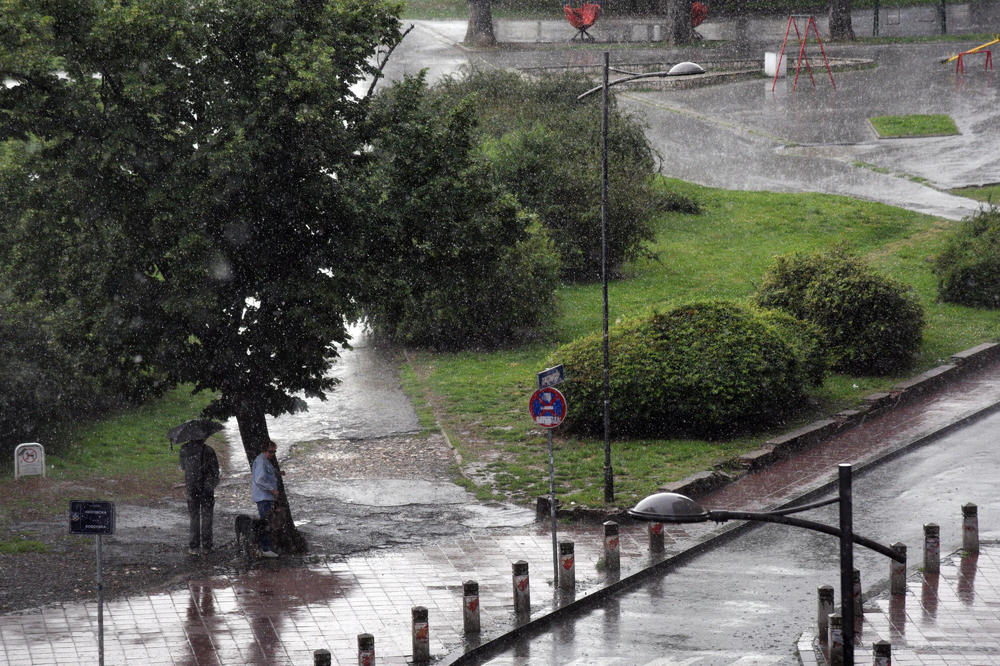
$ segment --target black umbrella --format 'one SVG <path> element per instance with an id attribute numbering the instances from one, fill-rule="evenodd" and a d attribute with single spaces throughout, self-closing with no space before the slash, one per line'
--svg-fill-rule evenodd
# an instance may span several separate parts
<path id="1" fill-rule="evenodd" d="M 211 435 L 224 429 L 224 426 L 216 421 L 205 419 L 194 419 L 185 422 L 167 431 L 167 436 L 171 443 L 171 449 L 174 444 L 179 444 L 191 441 L 207 439 Z"/>

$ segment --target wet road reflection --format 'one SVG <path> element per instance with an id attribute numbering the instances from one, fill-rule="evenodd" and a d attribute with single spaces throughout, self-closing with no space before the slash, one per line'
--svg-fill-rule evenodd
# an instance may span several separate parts
<path id="1" fill-rule="evenodd" d="M 701 556 L 669 574 L 648 583 L 575 620 L 557 622 L 549 634 L 532 638 L 529 658 L 520 656 L 528 649 L 522 645 L 488 663 L 493 664 L 539 665 L 548 664 L 799 664 L 794 647 L 799 634 L 815 625 L 818 586 L 838 585 L 839 557 L 837 540 L 826 535 L 782 526 L 763 525 L 725 546 Z M 971 501 L 979 506 L 981 539 L 1000 536 L 1000 501 L 995 492 L 995 480 L 1000 474 L 1000 459 L 995 455 L 994 434 L 1000 425 L 1000 415 L 994 415 L 928 446 L 909 453 L 870 472 L 854 476 L 854 531 L 883 543 L 907 543 L 911 572 L 921 563 L 924 523 L 940 524 L 943 557 L 960 547 L 962 542 L 962 505 Z M 893 596 L 888 602 L 887 638 L 901 639 L 908 633 L 906 623 L 939 624 L 951 589 L 940 583 L 939 575 L 926 575 L 911 596 Z M 855 549 L 855 566 L 862 571 L 862 583 L 866 592 L 888 580 L 889 560 L 860 546 Z M 969 605 L 976 603 L 975 561 L 962 561 L 957 596 Z M 837 524 L 836 507 L 827 507 L 806 514 L 815 521 Z"/>

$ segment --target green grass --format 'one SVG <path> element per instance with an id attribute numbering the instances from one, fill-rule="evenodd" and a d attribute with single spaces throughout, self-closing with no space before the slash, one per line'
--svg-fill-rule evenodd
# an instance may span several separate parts
<path id="1" fill-rule="evenodd" d="M 950 190 L 954 194 L 986 202 L 1000 203 L 1000 184 L 993 184 L 980 187 L 969 187 Z"/>
<path id="2" fill-rule="evenodd" d="M 943 236 L 955 223 L 880 204 L 827 195 L 725 191 L 664 179 L 661 186 L 674 188 L 703 202 L 701 215 L 667 214 L 659 219 L 653 258 L 644 258 L 626 267 L 626 276 L 608 287 L 611 322 L 689 301 L 713 298 L 748 299 L 775 256 L 794 251 L 819 251 L 840 243 L 866 258 L 880 270 L 914 286 L 922 299 L 928 324 L 914 373 L 938 365 L 960 350 L 997 337 L 1000 312 L 976 310 L 937 302 L 930 259 L 940 250 Z M 547 367 L 548 356 L 560 344 L 601 328 L 601 285 L 572 285 L 558 288 L 552 338 L 544 343 L 490 353 L 410 353 L 411 378 L 430 396 L 440 421 L 464 460 L 484 460 L 492 477 L 491 491 L 524 502 L 548 491 L 546 438 L 527 416 L 527 400 L 536 383 L 535 373 Z M 660 485 L 712 467 L 754 448 L 779 432 L 854 405 L 871 392 L 892 387 L 901 377 L 875 378 L 833 374 L 813 396 L 814 407 L 779 429 L 736 440 L 718 441 L 675 440 L 615 441 L 611 450 L 618 504 L 630 504 Z M 556 434 L 557 494 L 564 503 L 602 505 L 603 443 L 595 439 Z"/>
<path id="3" fill-rule="evenodd" d="M 46 553 L 51 550 L 50 546 L 38 540 L 29 538 L 22 535 L 18 535 L 14 537 L 6 540 L 0 541 L 0 554 L 8 555 L 26 553 Z"/>
<path id="4" fill-rule="evenodd" d="M 958 129 L 953 119 L 944 114 L 911 114 L 899 116 L 877 116 L 869 119 L 880 138 L 903 138 L 929 136 L 951 135 L 958 134 Z"/>

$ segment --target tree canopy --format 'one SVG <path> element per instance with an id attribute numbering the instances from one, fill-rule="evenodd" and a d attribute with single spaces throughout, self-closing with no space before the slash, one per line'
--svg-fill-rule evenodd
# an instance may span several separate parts
<path id="1" fill-rule="evenodd" d="M 346 339 L 345 318 L 355 314 L 358 277 L 353 270 L 363 217 L 355 213 L 339 181 L 362 153 L 365 80 L 378 74 L 371 55 L 399 39 L 398 4 L 379 0 L 0 0 L 0 80 L 0 135 L 7 157 L 0 165 L 0 247 L 13 248 L 0 256 L 6 298 L 43 303 L 58 321 L 62 342 L 105 363 L 218 393 L 209 413 L 237 417 L 249 458 L 267 437 L 264 415 L 293 410 L 298 392 L 319 396 L 333 386 L 325 371 Z"/>

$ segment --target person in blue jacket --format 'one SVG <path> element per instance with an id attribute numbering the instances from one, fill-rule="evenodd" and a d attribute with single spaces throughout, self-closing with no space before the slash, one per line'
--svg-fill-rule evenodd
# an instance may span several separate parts
<path id="1" fill-rule="evenodd" d="M 261 556 L 269 558 L 275 558 L 279 555 L 271 549 L 269 518 L 279 493 L 278 488 L 278 476 L 274 463 L 276 455 L 276 445 L 273 441 L 269 441 L 254 461 L 252 465 L 251 499 L 256 503 L 260 517 L 264 522 L 264 528 L 260 533 L 260 542 Z"/>

